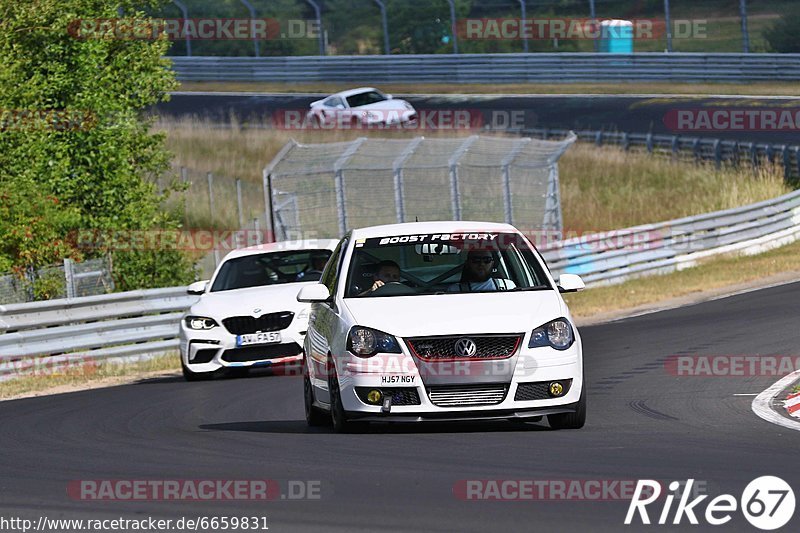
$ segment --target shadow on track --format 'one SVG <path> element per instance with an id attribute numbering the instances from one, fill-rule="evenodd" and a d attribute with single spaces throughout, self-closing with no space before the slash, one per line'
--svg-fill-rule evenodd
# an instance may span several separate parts
<path id="1" fill-rule="evenodd" d="M 519 423 L 498 421 L 500 422 L 456 422 L 398 423 L 372 423 L 364 433 L 383 433 L 398 434 L 427 433 L 458 433 L 540 431 L 550 431 L 549 427 L 542 423 Z M 302 420 L 281 420 L 267 421 L 254 421 L 208 424 L 197 426 L 201 429 L 211 431 L 234 431 L 264 433 L 291 434 L 302 434 L 333 433 L 331 427 L 311 428 Z"/>

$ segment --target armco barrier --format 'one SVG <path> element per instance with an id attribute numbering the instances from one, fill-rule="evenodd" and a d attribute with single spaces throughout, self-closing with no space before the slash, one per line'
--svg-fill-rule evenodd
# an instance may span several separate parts
<path id="1" fill-rule="evenodd" d="M 0 306 L 0 380 L 18 375 L 35 366 L 35 358 L 48 357 L 48 370 L 68 365 L 71 361 L 82 361 L 158 353 L 178 348 L 178 326 L 180 316 L 198 297 L 187 295 L 185 287 L 163 289 L 143 290 L 113 294 Z"/>
<path id="2" fill-rule="evenodd" d="M 555 276 L 561 273 L 581 274 L 587 285 L 617 283 L 638 276 L 676 271 L 692 266 L 700 259 L 723 253 L 756 253 L 791 242 L 800 237 L 800 190 L 777 198 L 741 207 L 654 224 L 644 225 L 606 233 L 565 240 L 541 251 Z"/>
<path id="3" fill-rule="evenodd" d="M 186 295 L 184 286 L 87 297 L 0 306 L 0 381 L 35 370 L 38 361 L 46 361 L 48 370 L 74 362 L 159 353 L 177 349 L 179 317 L 198 297 Z M 701 259 L 723 253 L 756 253 L 797 240 L 800 236 L 800 190 L 777 198 L 738 208 L 561 241 L 542 251 L 555 278 L 562 273 L 580 274 L 589 286 L 621 282 L 634 277 L 675 271 L 692 266 Z"/>
<path id="4" fill-rule="evenodd" d="M 392 83 L 492 83 L 673 81 L 678 82 L 724 81 L 729 82 L 800 80 L 800 54 L 672 53 L 637 53 L 629 55 L 592 53 L 522 53 L 516 54 L 459 54 L 343 56 L 233 57 L 170 57 L 179 80 L 184 81 L 315 82 Z"/>

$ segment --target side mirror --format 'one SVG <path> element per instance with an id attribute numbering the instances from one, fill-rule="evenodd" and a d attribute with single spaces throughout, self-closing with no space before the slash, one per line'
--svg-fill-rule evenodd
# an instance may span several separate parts
<path id="1" fill-rule="evenodd" d="M 585 284 L 579 275 L 572 274 L 562 274 L 559 278 L 557 283 L 559 292 L 563 293 L 572 292 L 576 292 L 585 289 Z"/>
<path id="2" fill-rule="evenodd" d="M 297 301 L 303 303 L 322 303 L 330 300 L 331 296 L 327 287 L 320 283 L 317 284 L 305 286 L 299 292 L 297 296 Z"/>
<path id="3" fill-rule="evenodd" d="M 204 294 L 208 285 L 209 280 L 205 280 L 201 281 L 195 282 L 188 286 L 187 290 L 187 294 L 192 295 L 200 295 Z"/>

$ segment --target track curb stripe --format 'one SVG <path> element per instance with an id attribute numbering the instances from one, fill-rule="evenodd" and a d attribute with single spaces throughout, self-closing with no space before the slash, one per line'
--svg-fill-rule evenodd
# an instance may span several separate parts
<path id="1" fill-rule="evenodd" d="M 784 377 L 762 392 L 753 400 L 751 407 L 754 413 L 765 421 L 796 431 L 800 431 L 800 422 L 792 420 L 782 415 L 772 407 L 773 401 L 776 396 L 797 380 L 800 379 L 800 370 L 797 370 Z M 792 416 L 800 416 L 800 412 L 798 414 Z"/>

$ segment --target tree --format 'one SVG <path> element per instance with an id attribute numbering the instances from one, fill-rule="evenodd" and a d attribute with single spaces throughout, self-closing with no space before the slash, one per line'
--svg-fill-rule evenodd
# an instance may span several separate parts
<path id="1" fill-rule="evenodd" d="M 122 39 L 112 31 L 101 32 L 97 20 L 118 18 L 118 7 L 130 18 L 145 17 L 129 0 L 0 0 L 0 111 L 3 121 L 0 130 L 0 191 L 15 190 L 19 221 L 40 211 L 36 197 L 53 197 L 59 208 L 40 212 L 54 227 L 63 229 L 65 224 L 81 230 L 145 230 L 177 227 L 177 222 L 162 214 L 160 195 L 153 184 L 154 178 L 169 170 L 170 154 L 165 150 L 163 136 L 150 133 L 151 121 L 142 118 L 143 110 L 164 99 L 177 86 L 168 61 L 162 57 L 169 43 L 163 40 Z M 128 275 L 117 284 L 122 289 L 147 287 L 153 281 L 161 285 L 187 282 L 193 271 L 185 255 L 171 250 L 152 250 L 136 253 L 137 260 L 170 265 L 171 278 Z M 54 259 L 44 253 L 14 255 L 17 248 L 6 246 L 13 237 L 0 225 L 0 263 L 30 270 Z M 86 251 L 87 256 L 113 253 L 115 265 L 124 264 L 130 252 L 95 249 Z M 77 217 L 62 220 L 67 211 Z M 78 33 L 75 28 L 96 28 Z"/>
<path id="2" fill-rule="evenodd" d="M 778 53 L 795 53 L 800 52 L 800 8 L 794 7 L 780 17 L 764 35 L 769 47 L 770 51 Z"/>

